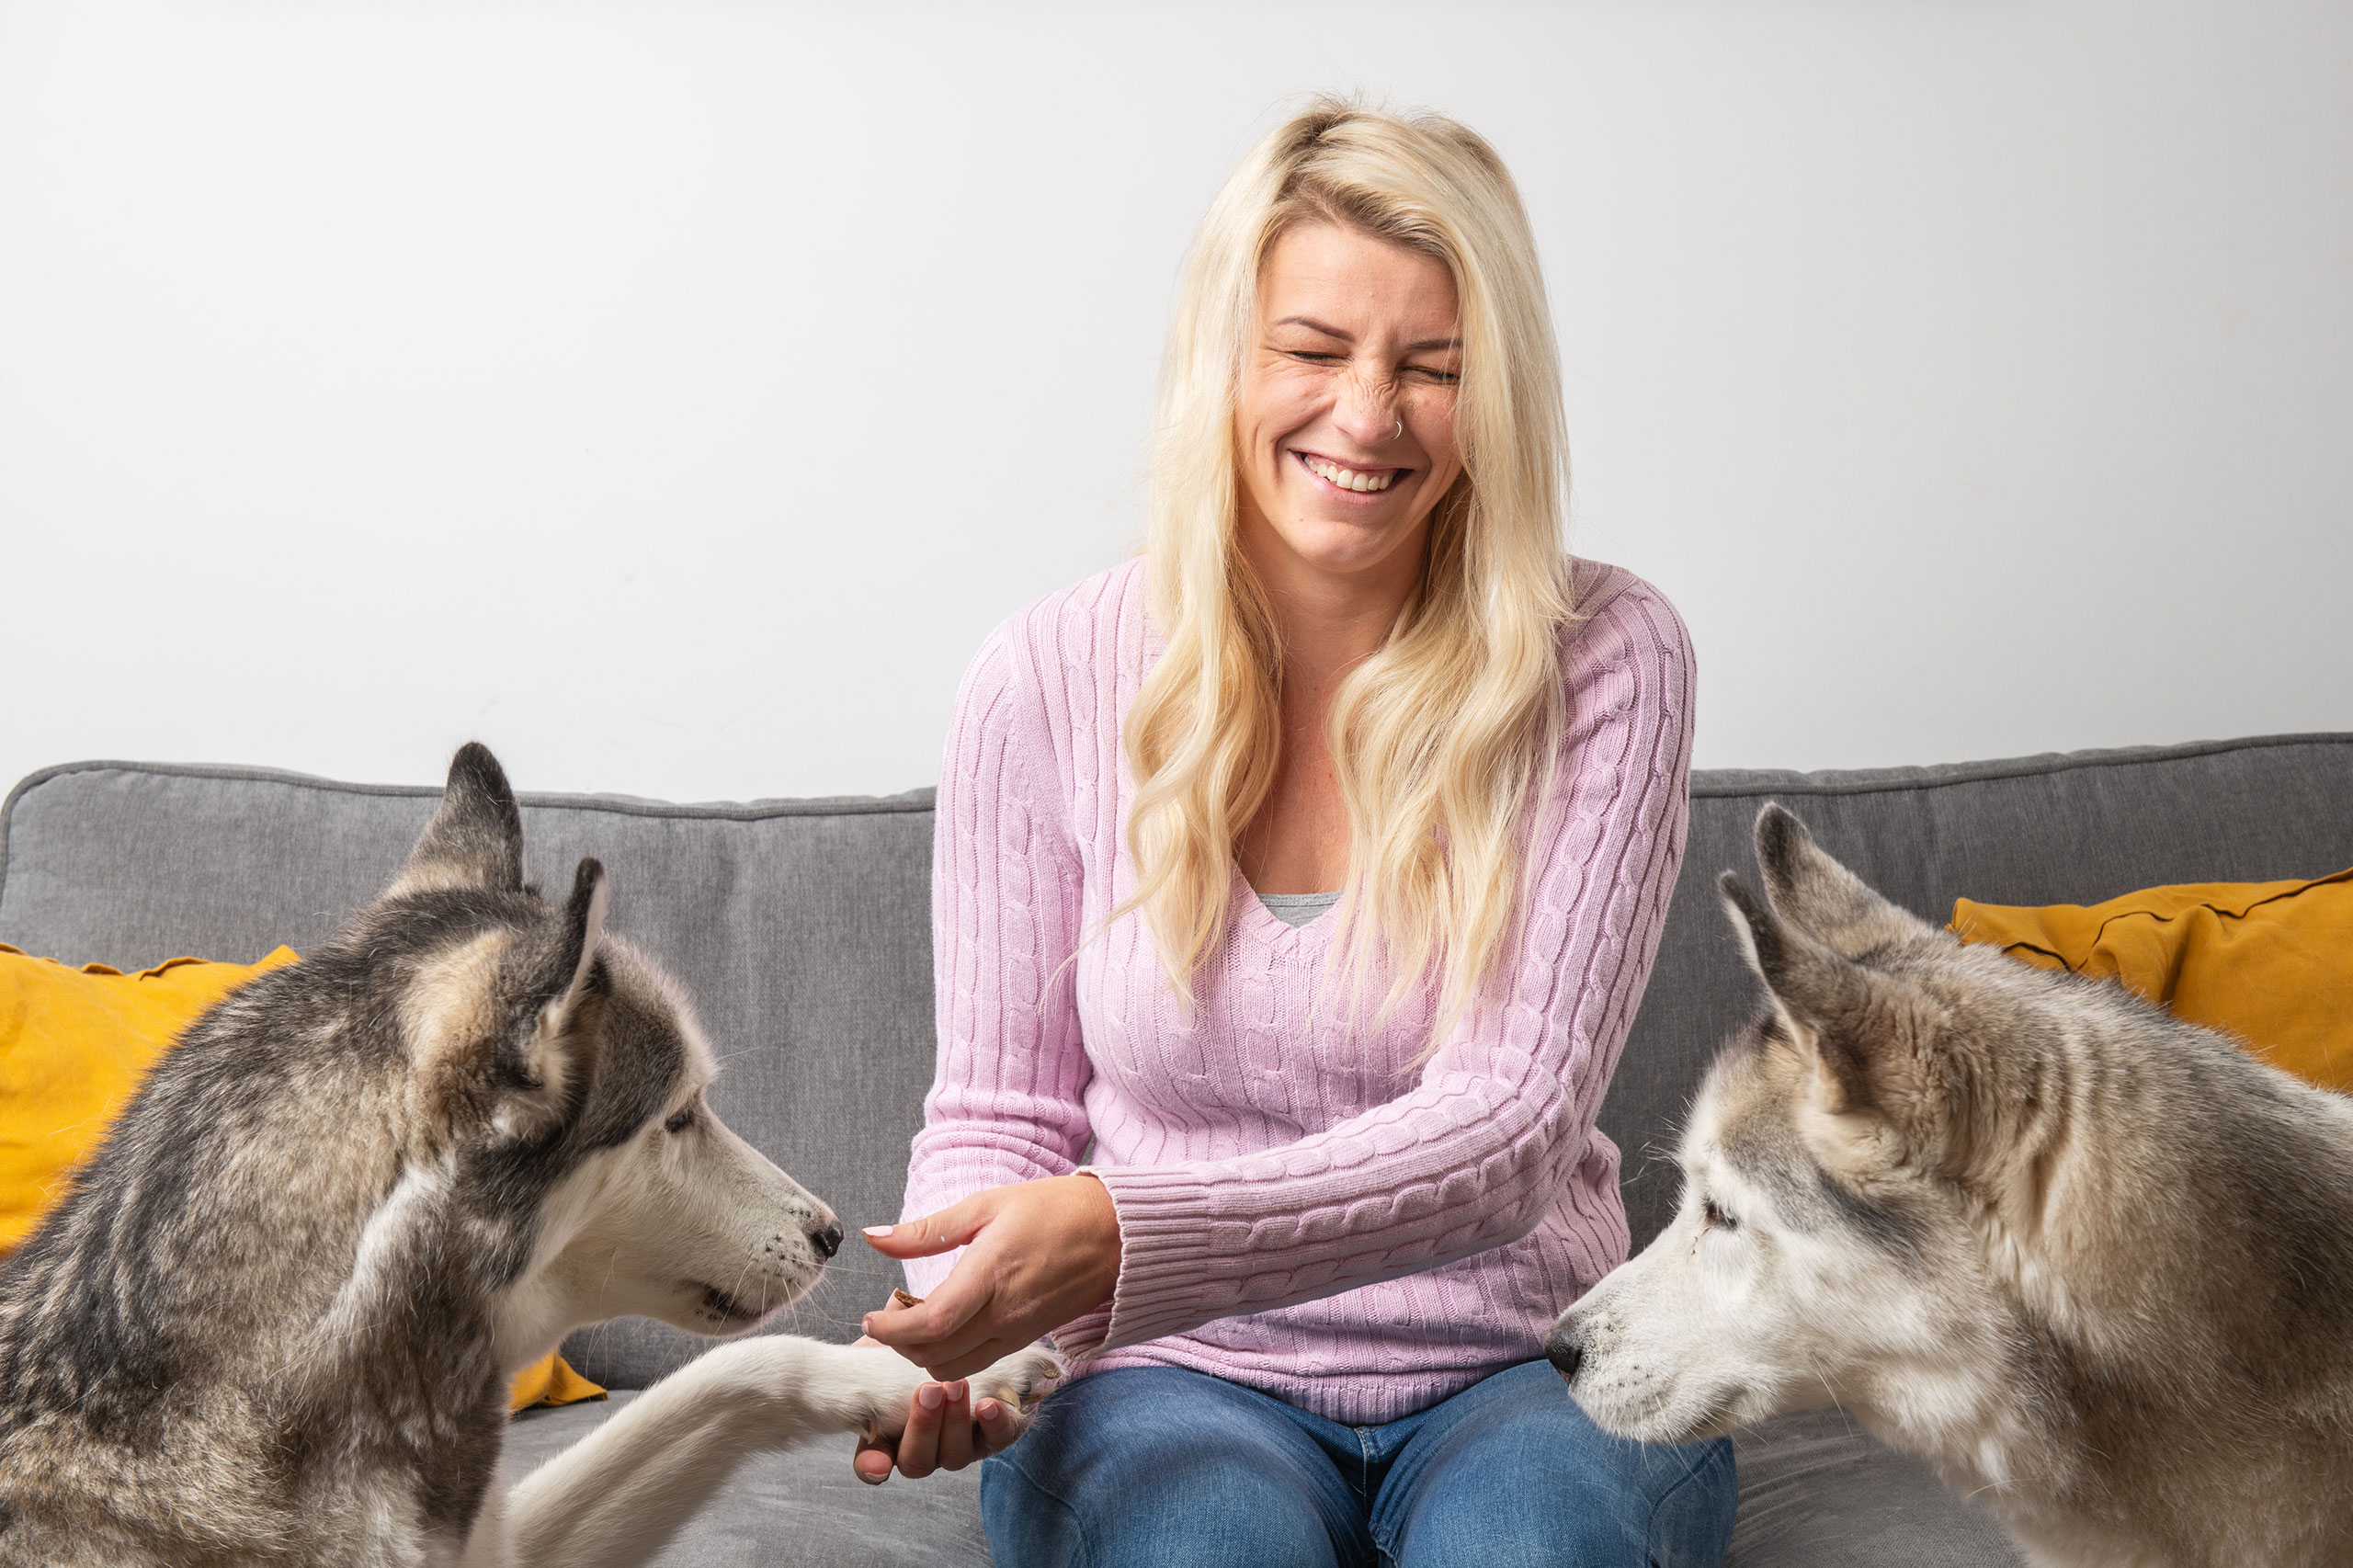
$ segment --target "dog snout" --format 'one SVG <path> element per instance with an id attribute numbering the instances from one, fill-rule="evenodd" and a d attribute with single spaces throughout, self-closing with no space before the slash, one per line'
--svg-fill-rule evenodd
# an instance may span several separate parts
<path id="1" fill-rule="evenodd" d="M 829 1220 L 820 1228 L 813 1228 L 808 1233 L 811 1243 L 822 1258 L 830 1259 L 836 1255 L 845 1234 L 838 1221 Z"/>
<path id="2" fill-rule="evenodd" d="M 1545 1346 L 1546 1358 L 1566 1381 L 1573 1384 L 1581 1366 L 1584 1354 L 1583 1346 L 1563 1326 L 1556 1327 L 1547 1339 Z"/>

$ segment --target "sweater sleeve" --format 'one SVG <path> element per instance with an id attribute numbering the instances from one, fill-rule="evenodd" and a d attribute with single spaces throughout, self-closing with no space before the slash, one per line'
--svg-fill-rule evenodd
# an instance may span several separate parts
<path id="1" fill-rule="evenodd" d="M 1053 736 L 1026 664 L 1018 620 L 997 630 L 976 656 L 959 692 L 937 799 L 932 891 L 938 1055 L 923 1127 L 913 1142 L 903 1215 L 911 1218 L 936 1211 L 988 1187 L 1074 1172 L 1090 1137 L 1082 1097 L 1090 1074 L 1081 1040 L 1069 967 L 1081 921 L 1081 871 L 1064 812 L 1047 786 L 1054 777 Z M 910 1289 L 926 1295 L 947 1277 L 958 1253 L 907 1262 Z"/>
<path id="2" fill-rule="evenodd" d="M 1409 1093 L 1318 1133 L 1271 1152 L 1158 1166 L 1089 1167 L 1113 1195 L 1123 1256 L 1113 1301 L 1055 1335 L 1064 1351 L 1096 1352 L 1180 1333 L 1212 1319 L 1288 1305 L 1433 1267 L 1516 1240 L 1534 1228 L 1585 1159 L 1601 1099 L 1646 981 L 1684 846 L 1694 667 L 1687 631 L 1668 603 L 1637 580 L 1620 575 L 1571 637 L 1566 662 L 1568 710 L 1557 770 L 1531 836 L 1529 888 L 1516 937 L 1482 999 L 1450 1032 Z"/>

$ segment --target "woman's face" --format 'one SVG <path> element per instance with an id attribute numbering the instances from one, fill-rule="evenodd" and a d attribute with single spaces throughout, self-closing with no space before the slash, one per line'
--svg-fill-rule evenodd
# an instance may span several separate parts
<path id="1" fill-rule="evenodd" d="M 1258 281 L 1257 315 L 1242 375 L 1235 421 L 1243 546 L 1262 570 L 1292 581 L 1300 575 L 1380 579 L 1417 570 L 1428 516 L 1461 471 L 1453 422 L 1461 362 L 1456 291 L 1449 267 L 1438 258 L 1335 223 L 1316 222 L 1288 230 L 1267 252 Z"/>

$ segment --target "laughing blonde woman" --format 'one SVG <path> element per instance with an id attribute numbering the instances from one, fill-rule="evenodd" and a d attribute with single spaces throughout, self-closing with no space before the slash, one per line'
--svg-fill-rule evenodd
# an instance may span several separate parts
<path id="1" fill-rule="evenodd" d="M 1540 1357 L 1551 1322 L 1627 1252 L 1616 1152 L 1594 1121 L 1645 980 L 1683 845 L 1693 668 L 1684 627 L 1658 592 L 1622 571 L 1563 556 L 1564 453 L 1558 365 L 1532 235 L 1513 183 L 1489 145 L 1457 123 L 1320 103 L 1266 139 L 1220 192 L 1196 240 L 1169 345 L 1144 557 L 1024 608 L 987 640 L 963 683 L 939 789 L 934 892 L 940 1054 L 899 1226 L 870 1233 L 925 1300 L 872 1314 L 868 1331 L 945 1381 L 925 1386 L 900 1442 L 857 1456 L 868 1480 L 959 1467 L 983 1454 L 982 1513 L 998 1565 L 1717 1564 L 1736 1499 L 1730 1446 L 1644 1448 L 1599 1434 Z M 956 1380 L 1045 1333 L 1081 1359 L 1015 1447 L 1013 1418 Z"/>

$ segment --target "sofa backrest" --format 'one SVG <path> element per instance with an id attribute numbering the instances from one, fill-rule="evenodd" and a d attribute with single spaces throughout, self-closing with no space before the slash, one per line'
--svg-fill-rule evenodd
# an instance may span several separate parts
<path id="1" fill-rule="evenodd" d="M 1754 877 L 1747 831 L 1757 807 L 1779 799 L 1809 823 L 1824 844 L 1899 903 L 1940 922 L 1961 894 L 2000 903 L 2094 902 L 2157 882 L 2313 877 L 2353 866 L 2353 735 L 2317 735 L 1853 773 L 1704 771 L 1693 776 L 1690 839 L 1653 976 L 1600 1119 L 1625 1153 L 1625 1200 L 1637 1248 L 1666 1221 L 1677 1195 L 1671 1153 L 1685 1108 L 1717 1046 L 1757 1002 L 1720 911 L 1714 881 L 1727 868 Z M 576 857 L 595 853 L 612 869 L 615 925 L 687 983 L 724 1064 L 711 1098 L 722 1118 L 839 1210 L 849 1226 L 893 1219 L 934 1052 L 928 920 L 929 791 L 896 797 L 688 807 L 608 797 L 524 796 L 529 871 L 551 888 L 566 886 Z M 65 960 L 142 967 L 182 953 L 251 960 L 278 943 L 313 947 L 388 880 L 431 812 L 436 790 L 350 785 L 256 769 L 94 763 L 49 769 L 25 779 L 0 812 L 0 941 Z M 577 1335 L 567 1351 L 588 1375 L 617 1387 L 640 1386 L 693 1354 L 697 1342 L 658 1324 L 629 1321 Z M 843 1340 L 893 1281 L 855 1247 L 780 1327 Z"/>

